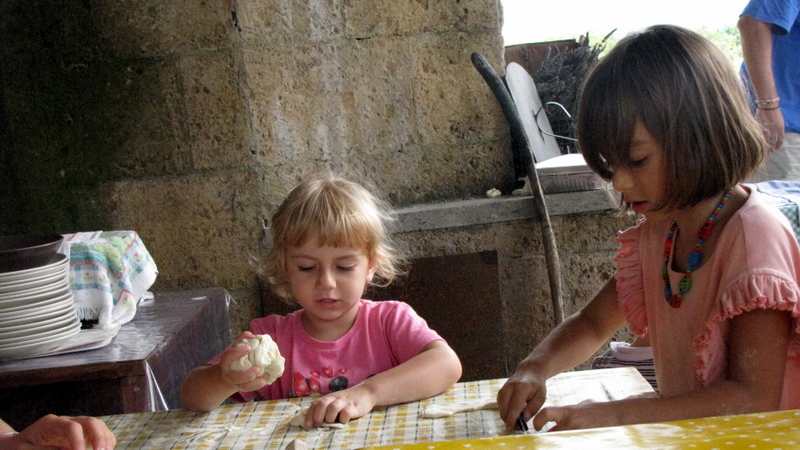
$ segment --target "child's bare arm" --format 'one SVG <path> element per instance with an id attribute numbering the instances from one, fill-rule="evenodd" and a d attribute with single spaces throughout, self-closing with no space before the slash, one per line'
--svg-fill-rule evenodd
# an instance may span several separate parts
<path id="1" fill-rule="evenodd" d="M 520 414 L 524 412 L 526 418 L 532 417 L 539 409 L 546 399 L 545 383 L 547 379 L 586 360 L 624 324 L 624 317 L 617 303 L 615 280 L 611 278 L 590 303 L 577 313 L 567 319 L 557 327 L 519 363 L 515 371 L 498 393 L 498 406 L 501 417 L 509 428 L 513 427 Z"/>
<path id="2" fill-rule="evenodd" d="M 247 392 L 259 389 L 266 384 L 266 380 L 262 377 L 261 368 L 253 367 L 243 371 L 226 370 L 233 361 L 237 360 L 249 353 L 250 347 L 245 344 L 234 344 L 223 353 L 218 364 L 201 366 L 193 370 L 184 381 L 181 387 L 181 400 L 184 408 L 197 411 L 209 411 L 219 406 L 226 399 L 237 392 Z M 243 337 L 252 337 L 251 333 L 243 333 L 237 340 Z"/>
<path id="3" fill-rule="evenodd" d="M 742 314 L 732 319 L 728 355 L 729 360 L 727 377 L 706 388 L 688 394 L 666 398 L 647 398 L 561 407 L 544 408 L 533 422 L 538 427 L 551 420 L 558 422 L 557 430 L 567 429 L 665 421 L 710 416 L 737 414 L 778 409 L 782 390 L 786 355 L 791 333 L 791 320 L 789 313 L 772 310 L 758 310 Z"/>
<path id="4" fill-rule="evenodd" d="M 429 344 L 419 353 L 410 359 L 395 367 L 367 379 L 360 384 L 372 393 L 376 401 L 375 406 L 390 405 L 417 400 L 439 394 L 443 392 L 459 380 L 462 373 L 462 367 L 458 357 L 448 344 L 440 340 Z"/>
<path id="5" fill-rule="evenodd" d="M 375 375 L 348 389 L 331 393 L 317 400 L 307 412 L 305 426 L 309 427 L 328 422 L 345 422 L 369 413 L 375 406 L 390 405 L 417 400 L 442 393 L 460 378 L 462 371 L 461 363 L 453 350 L 443 341 L 434 341 L 423 348 L 421 352 L 398 366 Z"/>

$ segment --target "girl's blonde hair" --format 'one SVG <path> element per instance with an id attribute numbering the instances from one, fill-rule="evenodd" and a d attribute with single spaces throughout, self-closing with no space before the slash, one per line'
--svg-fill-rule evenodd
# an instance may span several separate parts
<path id="1" fill-rule="evenodd" d="M 387 233 L 386 224 L 393 220 L 386 203 L 358 184 L 336 176 L 328 175 L 303 182 L 294 188 L 272 216 L 271 227 L 272 246 L 266 259 L 266 276 L 276 294 L 287 302 L 292 300 L 287 278 L 285 262 L 288 247 L 301 246 L 314 237 L 320 246 L 363 248 L 375 269 L 375 280 L 371 280 L 369 284 L 383 287 L 389 285 L 402 271 L 400 267 L 404 262 Z"/>
<path id="2" fill-rule="evenodd" d="M 676 26 L 658 25 L 628 36 L 622 40 L 600 61 L 587 78 L 581 94 L 577 125 L 577 133 L 581 150 L 589 166 L 606 179 L 613 177 L 613 166 L 630 167 L 630 146 L 635 123 L 639 121 L 663 148 L 667 164 L 667 180 L 665 208 L 680 208 L 693 205 L 729 189 L 743 180 L 761 164 L 767 147 L 762 130 L 749 109 L 741 82 L 725 56 L 710 42 L 696 33 Z"/>

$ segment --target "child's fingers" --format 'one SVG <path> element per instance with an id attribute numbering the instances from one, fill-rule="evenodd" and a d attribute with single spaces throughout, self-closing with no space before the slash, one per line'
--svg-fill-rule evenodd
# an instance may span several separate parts
<path id="1" fill-rule="evenodd" d="M 252 339 L 257 338 L 255 334 L 249 331 L 244 331 L 234 340 L 236 341 L 240 341 L 244 339 Z"/>
<path id="2" fill-rule="evenodd" d="M 539 410 L 542 406 L 546 400 L 546 389 L 540 389 L 535 392 L 532 398 L 528 400 L 525 407 L 523 411 L 525 419 L 528 419 L 534 416 Z"/>
<path id="3" fill-rule="evenodd" d="M 505 417 L 506 413 L 509 408 L 510 400 L 513 394 L 513 386 L 507 382 L 502 387 L 498 393 L 497 398 L 498 407 L 501 417 Z"/>
<path id="4" fill-rule="evenodd" d="M 342 409 L 338 414 L 338 420 L 342 423 L 347 424 L 350 420 L 358 417 L 355 406 L 351 404 Z"/>
<path id="5" fill-rule="evenodd" d="M 516 382 L 510 382 L 506 384 L 498 395 L 498 403 L 502 420 L 509 427 L 513 427 L 517 419 L 527 404 L 528 397 L 532 395 L 531 391 L 532 387 L 526 383 Z"/>
<path id="6" fill-rule="evenodd" d="M 327 423 L 332 423 L 336 422 L 340 417 L 340 413 L 351 403 L 342 398 L 337 398 L 329 404 L 327 408 L 325 413 L 324 420 Z"/>
<path id="7" fill-rule="evenodd" d="M 330 395 L 326 395 L 315 401 L 310 408 L 306 418 L 306 425 L 310 427 L 313 426 L 317 426 L 324 423 L 327 413 L 330 404 L 336 400 L 336 397 Z"/>
<path id="8" fill-rule="evenodd" d="M 220 358 L 219 364 L 225 372 L 235 372 L 230 370 L 230 366 L 236 361 L 247 355 L 250 350 L 250 346 L 243 343 L 238 343 L 227 348 L 222 354 Z"/>
<path id="9" fill-rule="evenodd" d="M 267 385 L 266 380 L 262 377 L 257 377 L 251 381 L 241 384 L 237 385 L 240 392 L 250 392 L 258 390 Z"/>
<path id="10" fill-rule="evenodd" d="M 540 410 L 533 420 L 533 425 L 536 430 L 540 430 L 548 422 L 552 421 L 559 423 L 553 430 L 557 429 L 564 421 L 564 414 L 566 410 L 565 408 L 555 407 L 548 407 Z"/>

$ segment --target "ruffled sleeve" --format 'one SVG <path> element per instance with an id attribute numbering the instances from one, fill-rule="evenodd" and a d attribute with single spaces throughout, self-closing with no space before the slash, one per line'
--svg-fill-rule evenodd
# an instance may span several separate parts
<path id="1" fill-rule="evenodd" d="M 711 380 L 717 379 L 723 369 L 726 352 L 717 350 L 725 347 L 722 323 L 743 313 L 759 309 L 770 309 L 792 312 L 795 325 L 795 333 L 800 333 L 800 326 L 797 319 L 800 314 L 798 302 L 800 298 L 800 289 L 795 281 L 776 271 L 765 270 L 755 273 L 749 273 L 732 282 L 722 293 L 719 301 L 707 320 L 701 333 L 693 341 L 695 360 L 695 375 L 701 385 L 705 385 Z"/>
<path id="2" fill-rule="evenodd" d="M 642 263 L 641 265 L 639 240 L 641 232 L 640 224 L 619 233 L 617 237 L 619 248 L 614 258 L 616 269 L 615 280 L 618 301 L 631 330 L 635 335 L 642 336 L 647 335 L 647 318 L 644 298 Z"/>

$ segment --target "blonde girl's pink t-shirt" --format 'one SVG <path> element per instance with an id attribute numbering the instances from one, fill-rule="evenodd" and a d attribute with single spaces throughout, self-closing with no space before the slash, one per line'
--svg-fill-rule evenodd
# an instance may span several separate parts
<path id="1" fill-rule="evenodd" d="M 327 393 L 351 387 L 369 377 L 399 365 L 415 356 L 431 342 L 442 339 L 408 304 L 398 301 L 379 301 L 361 300 L 355 322 L 347 333 L 335 341 L 318 341 L 305 332 L 301 319 L 303 311 L 299 310 L 285 316 L 271 315 L 253 320 L 249 330 L 256 334 L 269 334 L 276 342 L 285 360 L 284 374 L 272 384 L 253 392 L 241 392 L 236 395 L 241 400 L 268 400 Z"/>
<path id="2" fill-rule="evenodd" d="M 632 331 L 639 335 L 648 335 L 652 345 L 660 394 L 666 397 L 684 394 L 708 385 L 724 377 L 728 363 L 727 355 L 731 318 L 756 309 L 774 309 L 791 313 L 793 334 L 788 349 L 781 408 L 800 408 L 800 336 L 798 326 L 800 291 L 797 282 L 800 271 L 800 250 L 790 225 L 783 215 L 760 199 L 757 192 L 751 191 L 748 200 L 729 220 L 722 229 L 713 253 L 705 256 L 703 263 L 692 275 L 692 285 L 680 308 L 671 308 L 664 299 L 662 272 L 665 238 L 671 222 L 643 222 L 619 234 L 620 247 L 615 262 L 617 266 L 616 285 L 619 303 Z M 683 274 L 672 270 L 671 261 L 669 274 L 674 292 Z"/>

